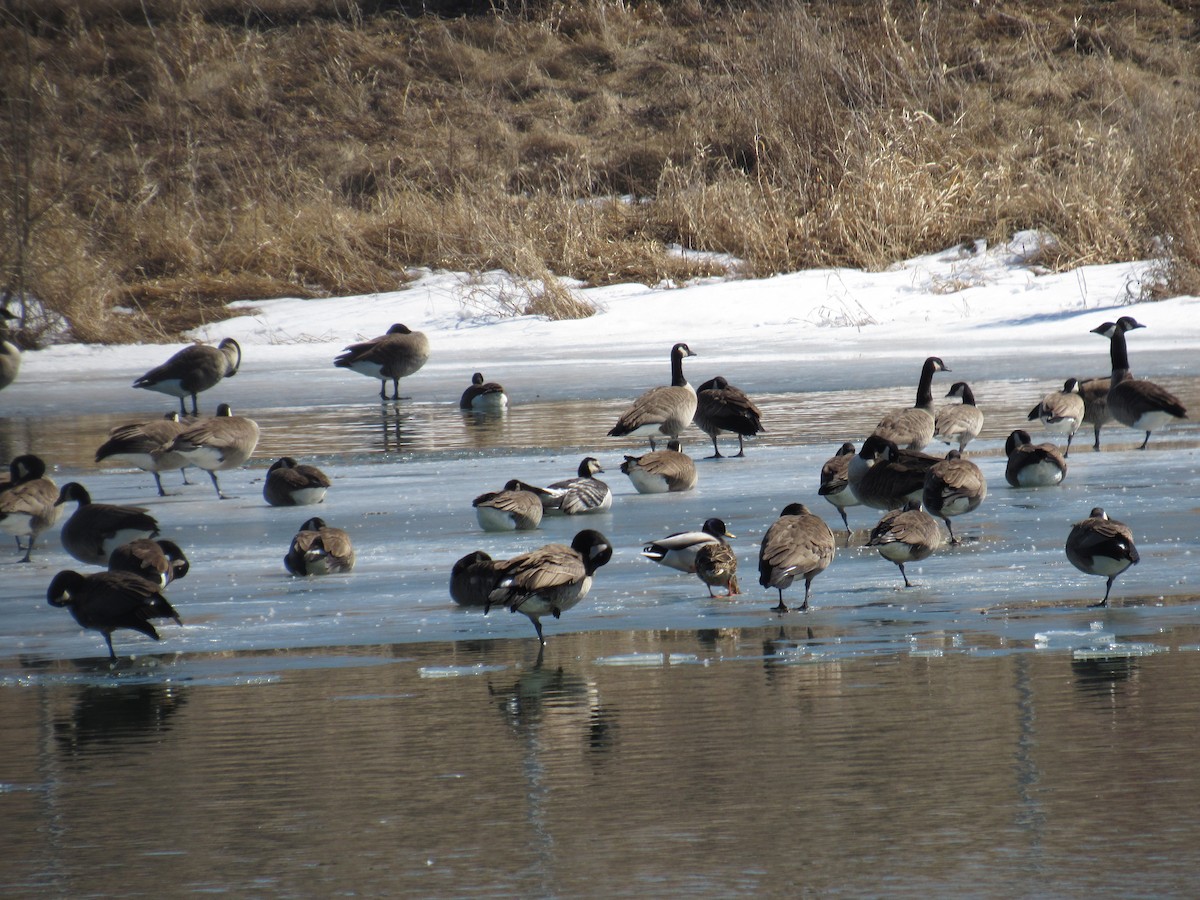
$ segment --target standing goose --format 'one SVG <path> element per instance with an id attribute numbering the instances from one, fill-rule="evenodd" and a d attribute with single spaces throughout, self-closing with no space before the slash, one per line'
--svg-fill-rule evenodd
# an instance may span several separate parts
<path id="1" fill-rule="evenodd" d="M 189 561 L 179 546 L 173 541 L 166 539 L 139 538 L 122 545 L 113 550 L 109 557 L 107 565 L 109 571 L 131 572 L 165 587 L 170 583 L 186 576 L 190 567 Z"/>
<path id="2" fill-rule="evenodd" d="M 1078 569 L 1088 574 L 1105 576 L 1107 581 L 1104 599 L 1094 606 L 1107 606 L 1112 585 L 1116 577 L 1140 560 L 1131 531 L 1125 524 L 1109 517 L 1102 507 L 1092 508 L 1089 518 L 1073 524 L 1065 545 L 1066 554 L 1070 562 Z"/>
<path id="3" fill-rule="evenodd" d="M 723 539 L 715 542 L 705 543 L 698 548 L 695 556 L 696 574 L 708 589 L 709 597 L 714 597 L 713 587 L 722 587 L 726 589 L 725 597 L 730 597 L 741 593 L 736 576 L 738 563 L 736 552 Z"/>
<path id="4" fill-rule="evenodd" d="M 386 334 L 370 340 L 349 345 L 334 361 L 335 365 L 381 381 L 380 398 L 384 401 L 389 399 L 386 393 L 386 382 L 391 379 L 393 386 L 392 401 L 399 401 L 399 380 L 416 372 L 426 363 L 430 351 L 428 339 L 424 333 L 410 330 L 407 326 L 398 323 L 392 325 Z"/>
<path id="5" fill-rule="evenodd" d="M 1094 377 L 1079 382 L 1079 390 L 1084 402 L 1084 416 L 1082 422 L 1093 424 L 1094 436 L 1093 450 L 1100 451 L 1100 433 L 1103 426 L 1114 420 L 1108 409 L 1107 398 L 1111 382 L 1109 377 Z"/>
<path id="6" fill-rule="evenodd" d="M 1125 334 L 1129 330 L 1144 327 L 1130 317 L 1122 317 L 1117 323 L 1105 323 L 1091 331 L 1109 338 L 1112 371 L 1107 399 L 1108 410 L 1116 420 L 1129 427 L 1145 431 L 1145 437 L 1139 449 L 1146 449 L 1153 430 L 1176 419 L 1186 418 L 1186 410 L 1177 397 L 1154 382 L 1134 378 L 1129 366 Z"/>
<path id="7" fill-rule="evenodd" d="M 36 539 L 40 533 L 58 521 L 63 509 L 57 504 L 59 489 L 53 480 L 46 476 L 45 462 L 36 456 L 27 454 L 16 457 L 10 462 L 10 484 L 0 495 L 0 530 L 12 535 L 16 539 L 18 551 L 24 550 L 25 554 L 20 562 L 31 562 L 31 554 Z M 21 536 L 28 537 L 28 546 L 22 547 Z"/>
<path id="8" fill-rule="evenodd" d="M 165 452 L 161 449 L 188 427 L 182 423 L 178 413 L 170 412 L 160 419 L 118 426 L 110 431 L 108 440 L 96 450 L 95 459 L 97 463 L 106 459 L 138 468 L 153 474 L 159 496 L 167 496 L 158 473 L 170 469 L 180 468 L 184 484 L 190 484 L 186 477 L 187 460 L 178 453 Z"/>
<path id="9" fill-rule="evenodd" d="M 934 437 L 935 421 L 933 412 L 932 377 L 937 372 L 950 372 L 939 357 L 928 357 L 924 362 L 917 389 L 914 406 L 890 412 L 878 423 L 873 433 L 909 449 L 922 450 Z"/>
<path id="10" fill-rule="evenodd" d="M 820 475 L 820 485 L 818 493 L 837 508 L 842 518 L 849 539 L 851 531 L 845 509 L 862 503 L 851 490 L 849 476 L 849 466 L 856 453 L 853 443 L 844 442 L 836 454 L 823 464 Z"/>
<path id="11" fill-rule="evenodd" d="M 544 514 L 556 514 L 575 515 L 604 512 L 612 507 L 612 494 L 609 485 L 593 476 L 605 472 L 595 457 L 585 457 L 580 463 L 575 477 L 550 484 L 545 487 L 532 489 L 538 496 L 542 505 Z"/>
<path id="12" fill-rule="evenodd" d="M 919 501 L 909 501 L 901 509 L 886 513 L 872 531 L 866 546 L 876 547 L 882 556 L 898 566 L 904 580 L 904 587 L 912 587 L 905 571 L 905 563 L 922 560 L 930 556 L 943 541 L 936 520 L 922 509 Z"/>
<path id="13" fill-rule="evenodd" d="M 285 456 L 280 458 L 270 466 L 264 480 L 263 497 L 270 506 L 286 506 L 311 505 L 323 502 L 331 481 L 318 467 L 298 463 L 294 458 Z"/>
<path id="14" fill-rule="evenodd" d="M 141 538 L 153 538 L 159 534 L 158 522 L 144 508 L 98 503 L 94 503 L 85 487 L 77 482 L 70 482 L 62 487 L 57 500 L 58 505 L 76 502 L 78 507 L 63 524 L 60 537 L 64 549 L 78 561 L 96 565 L 107 565 L 113 551 L 131 541 Z"/>
<path id="15" fill-rule="evenodd" d="M 161 365 L 153 369 L 134 381 L 133 387 L 149 390 L 179 398 L 180 404 L 180 416 L 187 415 L 184 398 L 190 395 L 192 402 L 192 415 L 198 415 L 197 394 L 213 387 L 223 379 L 237 374 L 241 360 L 241 347 L 234 338 L 225 338 L 217 347 L 201 344 L 194 344 L 179 351 Z"/>
<path id="16" fill-rule="evenodd" d="M 901 449 L 893 442 L 873 434 L 864 443 L 857 456 L 852 459 L 848 468 L 848 477 L 852 491 L 861 503 L 875 509 L 890 510 L 898 508 L 910 499 L 920 501 L 924 488 L 926 474 L 941 458 L 912 450 Z"/>
<path id="17" fill-rule="evenodd" d="M 682 362 L 684 358 L 697 355 L 684 342 L 673 345 L 670 355 L 672 378 L 671 385 L 652 388 L 641 395 L 627 410 L 608 433 L 609 436 L 643 436 L 648 438 L 653 452 L 656 448 L 655 439 L 664 436 L 676 439 L 692 420 L 697 409 L 697 397 L 695 389 L 686 381 L 683 373 Z"/>
<path id="18" fill-rule="evenodd" d="M 355 554 L 349 534 L 341 529 L 328 526 L 319 516 L 306 520 L 292 540 L 284 560 L 285 567 L 289 573 L 299 576 L 315 576 L 348 573 L 354 568 Z"/>
<path id="19" fill-rule="evenodd" d="M 966 382 L 955 382 L 945 397 L 961 397 L 961 403 L 957 405 L 948 405 L 941 408 L 936 414 L 934 436 L 940 441 L 947 444 L 957 443 L 960 452 L 965 451 L 966 446 L 981 432 L 984 421 L 984 416 L 981 410 L 977 407 L 972 389 Z"/>
<path id="20" fill-rule="evenodd" d="M 705 520 L 700 531 L 679 532 L 649 543 L 643 547 L 642 555 L 659 564 L 690 574 L 696 574 L 696 557 L 700 549 L 710 544 L 723 542 L 723 538 L 735 536 L 728 532 L 724 521 L 716 517 Z"/>
<path id="21" fill-rule="evenodd" d="M 725 431 L 737 434 L 740 447 L 736 457 L 744 457 L 744 437 L 753 436 L 766 430 L 761 425 L 761 412 L 745 392 L 729 383 L 724 377 L 718 376 L 701 384 L 697 391 L 696 409 L 693 418 L 694 423 L 712 439 L 714 450 L 713 458 L 722 458 L 717 442 L 719 432 Z"/>
<path id="22" fill-rule="evenodd" d="M 452 568 L 450 580 L 450 596 L 460 606 L 477 607 L 487 606 L 488 597 L 498 584 L 497 561 L 484 551 L 476 550 L 459 559 Z"/>
<path id="23" fill-rule="evenodd" d="M 976 510 L 987 496 L 986 480 L 981 470 L 974 462 L 962 458 L 959 450 L 950 450 L 943 461 L 937 463 L 928 470 L 923 491 L 923 502 L 926 509 L 932 514 L 941 518 L 947 526 L 952 546 L 961 542 L 954 534 L 950 518 Z"/>
<path id="24" fill-rule="evenodd" d="M 107 571 L 86 575 L 70 570 L 59 571 L 47 589 L 47 600 L 52 607 L 69 609 L 76 622 L 83 628 L 98 631 L 103 635 L 112 661 L 117 659 L 110 636 L 115 629 L 124 628 L 139 632 L 156 641 L 161 638 L 149 620 L 166 618 L 182 624 L 179 615 L 155 583 L 132 573 Z"/>
<path id="25" fill-rule="evenodd" d="M 1032 487 L 1051 486 L 1061 483 L 1068 470 L 1068 464 L 1064 455 L 1053 444 L 1045 443 L 1034 446 L 1028 432 L 1019 429 L 1012 432 L 1006 442 L 1006 455 L 1008 460 L 1005 473 L 1006 480 L 1014 487 Z"/>
<path id="26" fill-rule="evenodd" d="M 1086 407 L 1079 381 L 1074 378 L 1067 378 L 1062 390 L 1049 393 L 1027 414 L 1030 421 L 1040 420 L 1045 430 L 1056 433 L 1067 434 L 1067 444 L 1063 456 L 1068 457 L 1073 435 L 1085 420 Z M 1097 442 L 1099 429 L 1097 428 Z"/>
<path id="27" fill-rule="evenodd" d="M 787 612 L 788 608 L 783 599 L 783 593 L 799 576 L 805 579 L 805 595 L 799 611 L 809 610 L 812 580 L 829 566 L 835 557 L 835 545 L 833 535 L 825 522 L 801 503 L 791 503 L 783 509 L 779 518 L 769 527 L 762 540 L 759 557 L 759 582 L 762 587 L 777 589 L 780 603 L 771 610 L 782 613 Z"/>
<path id="28" fill-rule="evenodd" d="M 214 417 L 198 421 L 185 429 L 161 449 L 161 453 L 177 453 L 190 464 L 206 470 L 220 499 L 227 499 L 220 488 L 216 472 L 239 467 L 249 459 L 258 442 L 260 431 L 256 422 L 246 417 L 234 416 L 229 404 L 221 403 Z"/>
<path id="29" fill-rule="evenodd" d="M 590 591 L 595 571 L 612 559 L 612 547 L 605 536 L 595 530 L 583 530 L 576 534 L 570 546 L 554 543 L 505 561 L 496 561 L 497 585 L 490 593 L 484 610 L 486 614 L 492 606 L 503 605 L 528 617 L 534 625 L 539 641 L 545 643 L 541 618 L 548 614 L 558 619 L 561 613 L 577 605 Z"/>
<path id="30" fill-rule="evenodd" d="M 537 529 L 544 514 L 542 502 L 535 492 L 518 480 L 512 479 L 506 483 L 502 491 L 485 493 L 475 498 L 472 503 L 480 526 L 486 531 L 520 531 Z"/>
<path id="31" fill-rule="evenodd" d="M 459 405 L 461 409 L 479 412 L 499 412 L 505 410 L 508 404 L 508 399 L 503 387 L 497 382 L 485 382 L 484 377 L 479 371 L 472 375 L 472 383 L 462 394 Z"/>
<path id="32" fill-rule="evenodd" d="M 668 441 L 668 449 L 661 451 L 653 451 L 639 457 L 627 456 L 620 467 L 621 472 L 627 475 L 638 492 L 645 494 L 688 491 L 693 489 L 697 482 L 697 471 L 693 460 L 683 452 L 678 441 Z"/>

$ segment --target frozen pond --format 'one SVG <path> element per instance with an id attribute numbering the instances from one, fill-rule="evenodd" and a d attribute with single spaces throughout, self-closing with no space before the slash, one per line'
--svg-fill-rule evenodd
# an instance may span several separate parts
<path id="1" fill-rule="evenodd" d="M 220 477 L 233 499 L 218 502 L 204 473 L 163 473 L 171 497 L 159 498 L 147 473 L 95 467 L 90 458 L 111 425 L 156 416 L 171 404 L 103 378 L 82 386 L 20 381 L 1 395 L 0 446 L 6 457 L 33 449 L 56 465 L 56 481 L 82 480 L 96 500 L 147 506 L 191 558 L 191 573 L 168 590 L 185 625 L 163 624 L 160 644 L 123 630 L 113 637 L 122 661 L 110 668 L 102 640 L 45 603 L 50 577 L 77 564 L 47 532 L 32 565 L 20 565 L 11 541 L 0 554 L 0 828 L 6 849 L 0 888 L 15 895 L 209 893 L 249 895 L 732 896 L 834 892 L 872 896 L 1159 895 L 1189 891 L 1200 858 L 1192 699 L 1200 687 L 1200 601 L 1197 541 L 1200 430 L 1192 419 L 1156 435 L 1145 453 L 1131 430 L 1110 424 L 1098 455 L 1082 432 L 1062 487 L 1015 491 L 1004 482 L 1003 439 L 1057 378 L 995 357 L 971 371 L 945 357 L 972 385 L 989 422 L 971 451 L 990 489 L 982 509 L 955 522 L 967 541 L 908 568 L 916 587 L 903 590 L 897 567 L 859 545 L 878 516 L 862 507 L 849 510 L 855 536 L 814 584 L 814 611 L 779 615 L 755 575 L 759 539 L 787 502 L 803 501 L 835 527 L 841 520 L 816 491 L 820 466 L 844 439 L 859 441 L 886 407 L 911 404 L 915 366 L 876 361 L 846 370 L 718 365 L 759 399 L 768 431 L 740 459 L 700 460 L 696 492 L 638 496 L 617 465 L 633 444 L 602 436 L 637 387 L 660 382 L 662 360 L 618 369 L 602 388 L 561 378 L 522 398 L 503 419 L 466 417 L 455 408 L 464 366 L 443 366 L 408 381 L 400 410 L 373 401 L 371 381 L 331 369 L 294 373 L 284 382 L 248 370 L 201 400 L 206 411 L 223 399 L 264 428 L 253 465 Z M 446 591 L 452 562 L 476 547 L 500 558 L 570 537 L 582 526 L 601 529 L 617 549 L 586 601 L 546 625 L 544 657 L 525 616 L 455 608 Z M 538 532 L 501 535 L 480 532 L 470 499 L 512 477 L 543 484 L 572 475 L 582 455 L 599 456 L 617 498 L 609 514 L 544 520 Z M 737 536 L 743 595 L 711 600 L 701 582 L 642 559 L 643 543 L 718 515 Z M 1069 526 L 1098 504 L 1132 526 L 1143 561 L 1116 580 L 1112 609 L 1094 609 L 1105 581 L 1074 570 L 1062 550 Z M 287 577 L 281 559 L 297 526 L 314 513 L 351 532 L 359 557 L 352 575 L 306 580 Z M 260 495 L 266 464 L 286 453 L 321 466 L 335 482 L 322 506 L 269 508 Z M 1160 361 L 1158 380 L 1200 410 L 1200 385 L 1183 354 Z M 711 446 L 695 431 L 687 448 L 701 458 Z"/>

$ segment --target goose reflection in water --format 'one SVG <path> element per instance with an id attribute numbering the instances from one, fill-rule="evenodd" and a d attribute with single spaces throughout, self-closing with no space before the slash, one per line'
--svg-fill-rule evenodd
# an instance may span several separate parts
<path id="1" fill-rule="evenodd" d="M 577 674 L 566 671 L 562 666 L 548 667 L 543 663 L 544 646 L 534 666 L 519 677 L 511 686 L 501 688 L 489 683 L 489 694 L 499 699 L 498 708 L 514 732 L 535 738 L 537 746 L 561 748 L 573 744 L 579 744 L 590 751 L 606 751 L 612 749 L 616 724 L 614 714 L 601 703 L 597 685 Z"/>
<path id="2" fill-rule="evenodd" d="M 55 744 L 61 754 L 69 758 L 77 759 L 87 755 L 123 755 L 133 752 L 141 752 L 145 745 L 159 743 L 170 728 L 172 719 L 186 701 L 186 693 L 165 684 L 137 684 L 116 686 L 85 685 L 79 688 L 68 712 L 54 716 L 53 727 Z"/>

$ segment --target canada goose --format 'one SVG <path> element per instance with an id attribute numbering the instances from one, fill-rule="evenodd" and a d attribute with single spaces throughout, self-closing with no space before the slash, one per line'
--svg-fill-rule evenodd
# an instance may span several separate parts
<path id="1" fill-rule="evenodd" d="M 150 472 L 154 477 L 159 496 L 166 496 L 159 472 L 177 468 L 182 472 L 184 484 L 190 484 L 186 477 L 187 460 L 178 453 L 162 451 L 163 446 L 169 444 L 189 426 L 183 424 L 178 413 L 170 412 L 162 418 L 149 421 L 118 426 L 110 431 L 108 440 L 96 451 L 94 460 L 98 463 L 106 459 L 125 464 Z"/>
<path id="2" fill-rule="evenodd" d="M 162 364 L 149 371 L 133 382 L 133 387 L 149 390 L 179 398 L 180 404 L 180 416 L 187 415 L 184 398 L 190 395 L 192 402 L 192 415 L 198 415 L 197 394 L 213 387 L 224 378 L 236 375 L 239 369 L 241 360 L 241 347 L 234 338 L 225 338 L 217 347 L 201 344 L 194 344 L 179 351 Z"/>
<path id="3" fill-rule="evenodd" d="M 944 406 L 936 413 L 934 436 L 940 441 L 947 444 L 957 443 L 959 451 L 965 451 L 966 446 L 980 434 L 984 421 L 984 416 L 981 410 L 977 407 L 972 389 L 966 382 L 955 382 L 945 397 L 961 397 L 961 404 Z"/>
<path id="4" fill-rule="evenodd" d="M 1073 524 L 1064 548 L 1068 559 L 1077 569 L 1088 574 L 1105 576 L 1107 581 L 1104 599 L 1094 606 L 1107 606 L 1112 585 L 1116 577 L 1140 559 L 1130 528 L 1123 523 L 1110 518 L 1102 507 L 1092 508 L 1089 518 Z"/>
<path id="5" fill-rule="evenodd" d="M 1093 424 L 1094 438 L 1093 451 L 1100 451 L 1100 433 L 1103 426 L 1114 420 L 1108 409 L 1107 397 L 1111 379 L 1107 377 L 1095 377 L 1083 380 L 1079 382 L 1080 393 L 1084 402 L 1084 416 L 1082 422 Z"/>
<path id="6" fill-rule="evenodd" d="M 935 372 L 950 372 L 939 357 L 928 357 L 924 363 L 918 384 L 914 406 L 889 412 L 877 425 L 873 433 L 913 450 L 922 450 L 934 437 L 935 420 L 933 412 L 932 379 Z"/>
<path id="7" fill-rule="evenodd" d="M 256 422 L 246 417 L 234 416 L 229 404 L 221 403 L 214 417 L 200 420 L 186 428 L 169 443 L 163 446 L 161 453 L 177 453 L 189 463 L 207 471 L 220 499 L 227 499 L 220 488 L 216 472 L 239 467 L 249 459 L 258 442 L 260 431 Z"/>
<path id="8" fill-rule="evenodd" d="M 118 627 L 135 630 L 157 641 L 160 636 L 149 619 L 171 619 L 181 626 L 181 618 L 156 583 L 132 573 L 107 571 L 84 575 L 71 570 L 63 570 L 54 576 L 47 591 L 47 600 L 52 607 L 69 609 L 76 622 L 83 628 L 98 631 L 103 635 L 112 661 L 117 659 L 110 636 Z"/>
<path id="9" fill-rule="evenodd" d="M 889 512 L 882 517 L 871 533 L 867 546 L 876 547 L 882 556 L 898 566 L 904 580 L 905 587 L 911 586 L 905 571 L 905 563 L 922 560 L 930 556 L 942 541 L 941 533 L 934 518 L 921 509 L 920 502 L 910 500 L 900 509 Z"/>
<path id="10" fill-rule="evenodd" d="M 899 508 L 907 499 L 920 500 L 924 487 L 926 474 L 941 458 L 912 450 L 899 448 L 894 442 L 873 434 L 864 443 L 858 454 L 852 459 L 848 467 L 848 477 L 852 493 L 863 504 L 876 509 L 887 510 Z"/>
<path id="11" fill-rule="evenodd" d="M 1012 432 L 1006 442 L 1005 450 L 1008 460 L 1005 473 L 1006 480 L 1014 487 L 1030 487 L 1051 486 L 1061 483 L 1068 470 L 1068 464 L 1063 454 L 1053 444 L 1045 443 L 1034 446 L 1028 432 L 1019 429 Z"/>
<path id="12" fill-rule="evenodd" d="M 824 521 L 801 503 L 791 503 L 783 509 L 779 518 L 769 527 L 762 540 L 759 557 L 759 584 L 765 588 L 775 588 L 779 594 L 779 602 L 772 611 L 787 612 L 788 608 L 783 599 L 783 591 L 789 587 L 797 577 L 803 577 L 805 582 L 805 596 L 799 610 L 804 611 L 809 608 L 812 580 L 829 566 L 835 556 L 835 545 L 832 533 Z"/>
<path id="13" fill-rule="evenodd" d="M 689 574 L 696 574 L 696 555 L 701 548 L 708 544 L 722 542 L 723 538 L 735 536 L 728 532 L 724 521 L 716 517 L 705 520 L 700 531 L 679 532 L 649 543 L 643 547 L 642 555 L 653 561 Z"/>
<path id="14" fill-rule="evenodd" d="M 7 320 L 17 318 L 0 306 L 0 390 L 14 382 L 19 372 L 21 360 L 20 349 L 7 339 Z"/>
<path id="15" fill-rule="evenodd" d="M 189 571 L 190 563 L 180 547 L 175 542 L 165 539 L 156 540 L 145 538 L 139 538 L 124 544 L 113 550 L 108 559 L 108 570 L 131 572 L 165 587 L 171 582 L 184 577 Z"/>
<path id="16" fill-rule="evenodd" d="M 537 494 L 517 479 L 512 479 L 506 483 L 502 491 L 485 493 L 472 500 L 480 526 L 486 531 L 520 531 L 537 529 L 544 514 L 542 504 Z"/>
<path id="17" fill-rule="evenodd" d="M 605 512 L 612 507 L 612 494 L 608 485 L 594 476 L 605 471 L 594 457 L 585 457 L 579 464 L 576 477 L 552 483 L 543 488 L 531 488 L 539 497 L 544 514 L 557 514 L 574 515 Z"/>
<path id="18" fill-rule="evenodd" d="M 1064 383 L 1062 390 L 1049 393 L 1027 414 L 1030 421 L 1039 420 L 1047 431 L 1066 434 L 1067 444 L 1063 456 L 1068 457 L 1073 435 L 1085 420 L 1086 410 L 1084 398 L 1080 388 L 1080 382 L 1074 378 L 1067 378 Z M 1099 428 L 1097 428 L 1097 441 Z"/>
<path id="19" fill-rule="evenodd" d="M 652 451 L 656 449 L 655 438 L 663 436 L 677 438 L 692 420 L 697 407 L 696 391 L 686 380 L 683 373 L 682 362 L 684 358 L 697 355 L 684 342 L 673 345 L 670 355 L 672 378 L 671 385 L 652 388 L 641 395 L 621 416 L 614 427 L 608 431 L 608 436 L 643 436 L 648 437 Z"/>
<path id="20" fill-rule="evenodd" d="M 77 560 L 88 564 L 107 565 L 111 553 L 122 545 L 139 538 L 153 538 L 159 534 L 158 523 L 145 508 L 98 503 L 94 503 L 85 487 L 77 482 L 70 482 L 61 488 L 57 501 L 59 505 L 75 501 L 78 507 L 63 524 L 60 537 L 64 549 Z"/>
<path id="21" fill-rule="evenodd" d="M 479 371 L 472 375 L 472 383 L 462 394 L 459 405 L 461 409 L 483 412 L 497 412 L 502 411 L 508 406 L 508 398 L 502 386 L 495 382 L 485 382 L 484 377 Z"/>
<path id="22" fill-rule="evenodd" d="M 717 435 L 724 430 L 738 435 L 739 451 L 735 456 L 744 457 L 744 437 L 753 436 L 766 430 L 761 425 L 761 412 L 744 391 L 732 385 L 721 375 L 702 383 L 697 390 L 696 409 L 693 418 L 694 423 L 712 439 L 714 450 L 713 459 L 722 457 L 717 444 Z"/>
<path id="23" fill-rule="evenodd" d="M 549 613 L 558 619 L 562 613 L 578 604 L 589 593 L 595 571 L 612 559 L 612 547 L 603 534 L 590 529 L 577 532 L 570 546 L 554 543 L 505 561 L 496 561 L 498 583 L 488 596 L 485 613 L 493 606 L 504 605 L 512 612 L 520 612 L 528 617 L 534 625 L 539 641 L 545 643 L 541 618 Z"/>
<path id="24" fill-rule="evenodd" d="M 453 600 L 461 606 L 478 607 L 486 606 L 488 597 L 499 581 L 495 562 L 489 554 L 481 550 L 476 550 L 459 559 L 453 566 L 450 579 L 450 594 Z"/>
<path id="25" fill-rule="evenodd" d="M 270 466 L 264 480 L 263 497 L 270 506 L 286 506 L 311 505 L 323 502 L 331 481 L 318 467 L 298 463 L 294 458 L 285 456 L 280 458 Z"/>
<path id="26" fill-rule="evenodd" d="M 823 464 L 820 475 L 820 485 L 818 493 L 837 508 L 843 520 L 848 537 L 852 534 L 845 509 L 862 504 L 850 488 L 849 473 L 849 466 L 856 453 L 853 443 L 845 441 L 835 455 Z"/>
<path id="27" fill-rule="evenodd" d="M 1105 323 L 1091 331 L 1109 338 L 1112 370 L 1107 402 L 1109 412 L 1116 420 L 1129 427 L 1145 431 L 1145 437 L 1139 449 L 1146 449 L 1153 430 L 1176 419 L 1186 418 L 1186 410 L 1177 397 L 1157 384 L 1148 380 L 1135 378 L 1130 371 L 1125 334 L 1129 330 L 1144 327 L 1130 317 L 1123 317 L 1116 323 Z"/>
<path id="28" fill-rule="evenodd" d="M 738 562 L 736 553 L 724 540 L 703 544 L 697 550 L 695 560 L 697 577 L 707 586 L 710 597 L 714 597 L 712 587 L 726 587 L 725 597 L 730 597 L 741 593 L 736 576 Z"/>
<path id="29" fill-rule="evenodd" d="M 399 401 L 399 380 L 416 372 L 426 363 L 430 351 L 428 339 L 424 333 L 412 330 L 402 324 L 392 324 L 386 334 L 370 340 L 349 345 L 334 361 L 335 365 L 381 381 L 380 396 L 381 400 L 387 401 L 386 384 L 390 379 L 393 384 L 393 401 Z"/>
<path id="30" fill-rule="evenodd" d="M 348 573 L 354 568 L 355 554 L 349 534 L 341 529 L 328 526 L 321 517 L 314 517 L 304 522 L 292 540 L 284 560 L 287 571 L 296 576 L 313 576 Z"/>
<path id="31" fill-rule="evenodd" d="M 639 457 L 627 456 L 619 469 L 628 476 L 639 493 L 647 494 L 690 491 L 697 484 L 697 472 L 693 460 L 683 452 L 678 441 L 668 441 L 668 449 L 661 451 L 653 451 Z"/>
<path id="32" fill-rule="evenodd" d="M 18 551 L 24 550 L 25 554 L 20 562 L 30 562 L 33 546 L 39 534 L 59 520 L 63 509 L 57 504 L 59 489 L 53 480 L 45 475 L 46 469 L 45 462 L 35 455 L 26 454 L 14 458 L 10 463 L 10 479 L 8 488 L 0 493 L 0 530 L 12 535 L 16 539 Z M 28 536 L 28 546 L 22 547 L 21 536 Z"/>
<path id="33" fill-rule="evenodd" d="M 954 533 L 950 519 L 977 509 L 987 495 L 986 480 L 981 470 L 974 462 L 962 458 L 959 450 L 950 450 L 944 460 L 933 465 L 927 472 L 923 492 L 923 504 L 931 514 L 942 518 L 948 528 L 951 545 L 961 543 Z"/>

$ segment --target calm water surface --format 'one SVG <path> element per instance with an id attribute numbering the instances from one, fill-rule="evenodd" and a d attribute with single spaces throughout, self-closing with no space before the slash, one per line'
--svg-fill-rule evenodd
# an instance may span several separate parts
<path id="1" fill-rule="evenodd" d="M 161 646 L 117 636 L 121 662 L 110 667 L 95 633 L 82 635 L 43 599 L 49 575 L 70 563 L 58 548 L 32 569 L 0 560 L 0 892 L 13 896 L 239 895 L 536 896 L 1190 896 L 1199 864 L 1200 601 L 1195 593 L 1200 431 L 1192 422 L 1169 430 L 1140 455 L 1129 430 L 1109 427 L 1105 454 L 1074 453 L 1072 476 L 1058 493 L 1009 491 L 1002 483 L 1001 443 L 1049 384 L 999 379 L 973 384 L 990 422 L 974 453 L 993 485 L 985 514 L 965 525 L 970 543 L 930 558 L 912 592 L 897 590 L 897 572 L 873 553 L 846 547 L 818 584 L 819 608 L 809 615 L 772 616 L 751 572 L 757 539 L 786 499 L 804 499 L 834 524 L 837 513 L 815 498 L 815 470 L 842 440 L 868 432 L 882 407 L 912 402 L 906 381 L 870 394 L 831 384 L 759 394 L 770 428 L 744 461 L 707 463 L 695 495 L 637 498 L 614 466 L 625 447 L 596 446 L 596 423 L 613 420 L 626 399 L 548 396 L 483 421 L 422 397 L 397 409 L 361 401 L 370 383 L 353 379 L 355 402 L 268 406 L 245 380 L 231 401 L 264 427 L 254 466 L 222 477 L 243 499 L 219 504 L 206 482 L 158 500 L 145 474 L 96 470 L 90 457 L 112 425 L 137 419 L 126 410 L 67 402 L 47 416 L 0 416 L 0 445 L 7 457 L 33 448 L 107 500 L 144 503 L 192 540 L 194 573 L 173 589 L 187 627 L 165 626 Z M 570 474 L 581 450 L 602 450 L 621 508 L 597 523 L 621 548 L 578 614 L 547 623 L 548 645 L 540 655 L 526 620 L 454 610 L 444 592 L 450 562 L 474 546 L 511 551 L 513 537 L 485 537 L 475 530 L 468 499 L 511 470 Z M 311 585 L 281 576 L 282 544 L 309 511 L 266 510 L 260 499 L 262 467 L 284 452 L 316 460 L 338 477 L 322 514 L 354 527 L 361 563 L 354 575 Z M 749 595 L 736 603 L 707 600 L 699 583 L 648 565 L 636 553 L 643 539 L 694 525 L 715 511 L 734 521 Z M 1104 585 L 1069 568 L 1061 556 L 1062 523 L 1082 516 L 1095 498 L 1119 502 L 1137 522 L 1145 562 L 1117 584 L 1114 609 L 1088 609 Z M 1161 381 L 1200 409 L 1200 381 L 1185 375 Z M 370 540 L 374 521 L 406 536 L 403 552 Z M 547 523 L 527 544 L 568 538 L 576 523 Z M 385 503 L 380 471 L 408 505 L 403 515 Z M 878 517 L 857 509 L 850 516 L 860 530 Z"/>

